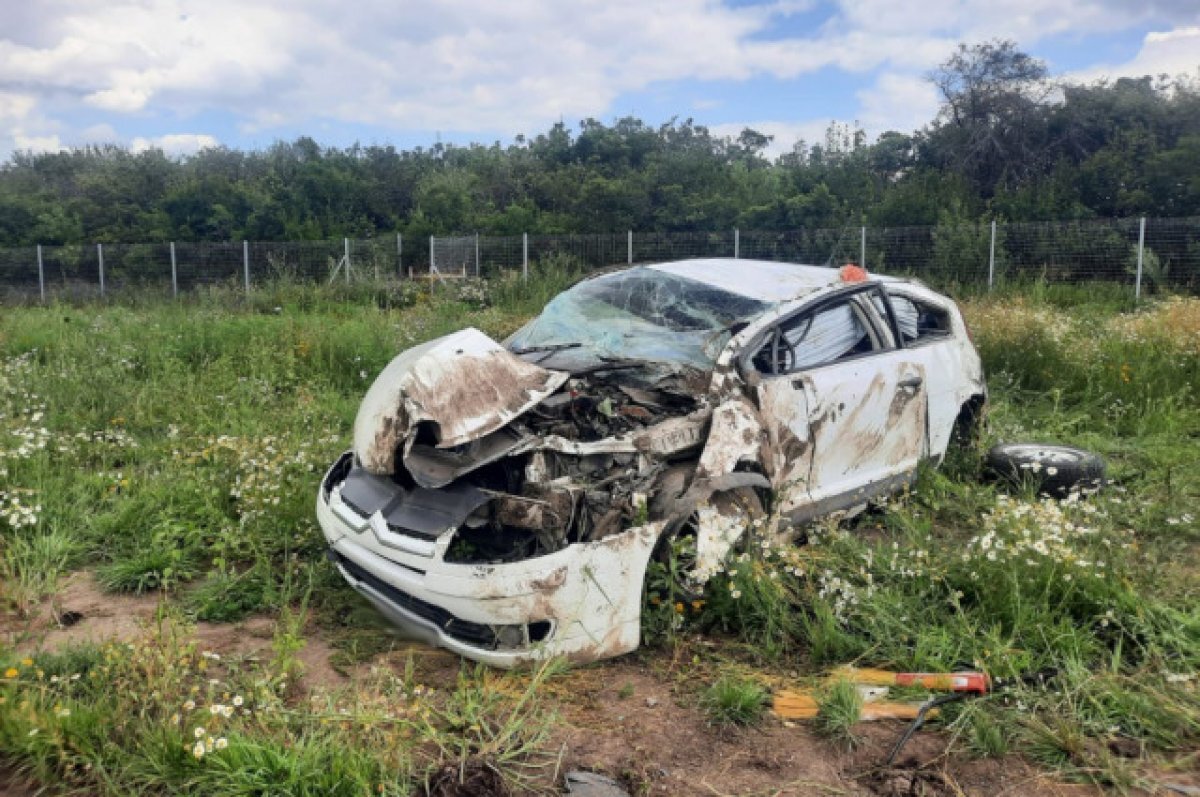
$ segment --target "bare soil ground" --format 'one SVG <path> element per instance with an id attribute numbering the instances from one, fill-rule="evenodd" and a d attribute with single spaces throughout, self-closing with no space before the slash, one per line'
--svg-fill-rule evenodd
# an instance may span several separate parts
<path id="1" fill-rule="evenodd" d="M 23 653 L 46 649 L 55 650 L 88 642 L 131 641 L 144 635 L 155 622 L 162 601 L 158 593 L 139 595 L 105 592 L 99 586 L 91 573 L 80 570 L 67 578 L 54 598 L 36 607 L 23 619 L 0 617 L 0 641 Z M 225 624 L 197 623 L 194 630 L 195 641 L 204 650 L 243 657 L 270 656 L 275 619 L 258 615 L 241 622 Z M 335 650 L 318 634 L 308 634 L 306 646 L 296 655 L 305 666 L 303 688 L 327 688 L 343 684 L 348 678 L 329 663 Z"/>
<path id="2" fill-rule="evenodd" d="M 732 730 L 711 727 L 695 702 L 695 691 L 678 682 L 652 654 L 644 653 L 575 670 L 551 681 L 546 696 L 561 718 L 554 744 L 563 748 L 562 770 L 583 769 L 604 773 L 620 780 L 632 795 L 736 795 L 743 797 L 778 795 L 858 795 L 888 797 L 1091 795 L 1096 789 L 1057 782 L 1013 755 L 1002 760 L 975 760 L 945 754 L 947 739 L 937 732 L 923 731 L 911 741 L 895 768 L 880 768 L 905 725 L 897 721 L 862 726 L 862 744 L 847 751 L 817 737 L 802 723 L 785 724 L 772 718 L 758 729 Z M 0 619 L 0 640 L 25 652 L 107 640 L 131 641 L 150 631 L 160 608 L 159 597 L 105 594 L 86 571 L 71 575 L 56 597 L 20 620 Z M 412 654 L 420 679 L 434 687 L 452 687 L 459 671 L 459 659 L 450 654 L 403 641 L 347 673 L 333 665 L 336 648 L 316 629 L 310 629 L 305 647 L 298 655 L 306 667 L 300 692 L 335 689 L 348 683 L 363 667 L 390 667 L 400 672 Z M 270 656 L 274 618 L 259 615 L 237 624 L 197 623 L 194 633 L 199 646 L 225 656 Z M 22 796 L 34 793 L 0 769 L 0 795 Z"/>
<path id="3" fill-rule="evenodd" d="M 24 780 L 0 763 L 0 797 L 34 797 L 35 793 L 33 786 Z"/>
<path id="4" fill-rule="evenodd" d="M 619 777 L 635 795 L 799 795 L 816 794 L 901 796 L 906 795 L 1085 795 L 1094 790 L 1048 781 L 1017 758 L 997 762 L 948 759 L 945 755 L 946 739 L 935 733 L 921 733 L 907 746 L 897 767 L 885 770 L 880 768 L 905 725 L 895 721 L 862 727 L 863 743 L 849 752 L 815 736 L 803 723 L 784 724 L 771 718 L 760 729 L 732 730 L 711 727 L 692 699 L 682 699 L 679 687 L 635 657 L 606 664 L 571 675 L 573 699 L 562 706 L 569 766 L 603 772 Z"/>

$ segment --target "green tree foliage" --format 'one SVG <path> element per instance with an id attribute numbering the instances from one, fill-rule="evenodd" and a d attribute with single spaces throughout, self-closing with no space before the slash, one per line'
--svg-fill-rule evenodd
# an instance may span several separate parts
<path id="1" fill-rule="evenodd" d="M 987 274 L 992 253 L 992 242 L 990 224 L 975 221 L 970 217 L 961 201 L 954 198 L 939 215 L 938 223 L 932 232 L 933 243 L 930 275 L 944 281 L 977 282 Z M 1002 275 L 1007 263 L 1004 228 L 998 226 L 996 232 L 996 244 L 994 266 L 996 276 Z"/>
<path id="2" fill-rule="evenodd" d="M 970 46 L 963 45 L 942 65 L 929 74 L 929 79 L 942 94 L 943 102 L 937 124 L 927 137 L 926 154 L 933 163 L 965 174 L 982 197 L 990 196 L 998 185 L 1018 183 L 1037 172 L 1048 155 L 1044 116 L 1048 107 L 1044 101 L 1049 91 L 1045 64 L 1020 51 L 1012 41 L 997 41 Z"/>
<path id="3" fill-rule="evenodd" d="M 723 138 L 687 118 L 656 126 L 628 117 L 608 123 L 586 118 L 576 128 L 560 123 L 531 138 L 519 135 L 511 145 L 443 145 L 402 151 L 389 146 L 326 148 L 307 136 L 251 153 L 216 147 L 182 159 L 154 150 L 134 153 L 110 145 L 46 154 L 17 153 L 0 166 L 0 245 L 221 240 L 272 240 L 466 233 L 494 234 L 644 231 L 711 231 L 735 227 L 771 230 L 821 227 L 939 225 L 939 240 L 951 241 L 950 229 L 997 217 L 1016 221 L 1145 215 L 1200 216 L 1200 83 L 1149 77 L 1081 85 L 1052 83 L 1043 64 L 1005 40 L 962 46 L 929 77 L 942 94 L 942 108 L 926 127 L 912 134 L 889 131 L 870 144 L 860 128 L 834 124 L 819 143 L 800 142 L 780 157 L 768 157 L 771 137 L 751 129 Z"/>

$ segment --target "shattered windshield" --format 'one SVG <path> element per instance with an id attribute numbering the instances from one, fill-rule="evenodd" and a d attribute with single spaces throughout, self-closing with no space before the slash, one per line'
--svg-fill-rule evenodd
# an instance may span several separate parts
<path id="1" fill-rule="evenodd" d="M 614 358 L 684 364 L 704 369 L 710 368 L 729 334 L 729 326 L 762 312 L 769 305 L 707 284 L 646 267 L 638 267 L 584 281 L 553 299 L 538 316 L 510 338 L 507 346 L 516 352 L 531 350 L 568 350 L 598 358 Z"/>

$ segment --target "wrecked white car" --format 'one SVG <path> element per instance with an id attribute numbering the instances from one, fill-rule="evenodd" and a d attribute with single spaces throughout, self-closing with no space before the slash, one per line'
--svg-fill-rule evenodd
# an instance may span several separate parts
<path id="1" fill-rule="evenodd" d="M 986 395 L 980 362 L 955 303 L 915 282 L 867 275 L 855 266 L 838 269 L 760 261 L 703 259 L 629 268 L 588 278 L 551 300 L 542 313 L 501 344 L 472 328 L 409 349 L 394 359 L 372 384 L 356 417 L 352 448 L 335 463 L 320 485 L 316 511 L 334 562 L 347 581 L 406 631 L 472 659 L 503 667 L 559 654 L 580 662 L 620 654 L 637 648 L 644 575 L 650 558 L 677 535 L 694 535 L 697 582 L 721 562 L 768 499 L 780 516 L 798 521 L 863 506 L 870 498 L 906 486 L 923 460 L 941 460 L 956 428 L 977 419 Z"/>

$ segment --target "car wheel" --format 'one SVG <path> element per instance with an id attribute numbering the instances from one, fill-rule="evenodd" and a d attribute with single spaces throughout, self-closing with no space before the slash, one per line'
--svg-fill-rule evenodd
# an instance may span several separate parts
<path id="1" fill-rule="evenodd" d="M 985 400 L 983 396 L 974 396 L 963 404 L 953 426 L 951 440 L 952 444 L 962 449 L 975 450 L 983 437 Z"/>
<path id="2" fill-rule="evenodd" d="M 1098 454 L 1075 447 L 1036 443 L 996 444 L 986 453 L 985 468 L 997 477 L 1018 484 L 1033 483 L 1040 494 L 1062 497 L 1073 491 L 1095 491 L 1103 485 L 1106 464 Z"/>
<path id="3" fill-rule="evenodd" d="M 694 579 L 698 567 L 696 543 L 699 533 L 699 510 L 693 510 L 679 520 L 677 524 L 660 538 L 652 557 L 663 566 L 673 592 L 690 601 L 702 598 L 704 585 Z M 743 487 L 715 494 L 709 500 L 710 505 L 723 515 L 745 518 L 748 523 L 765 516 L 762 499 L 753 488 Z M 664 486 L 661 494 L 672 501 L 671 492 L 683 493 L 684 477 L 680 477 L 680 471 L 686 471 L 688 478 L 694 468 L 687 466 L 670 469 L 661 481 Z M 652 511 L 656 505 L 652 499 Z"/>

